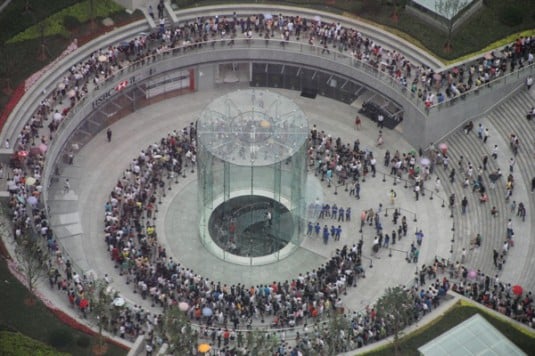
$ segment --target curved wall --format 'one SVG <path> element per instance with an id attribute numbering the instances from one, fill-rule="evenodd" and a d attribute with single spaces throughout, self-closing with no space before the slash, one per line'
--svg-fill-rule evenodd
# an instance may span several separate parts
<path id="1" fill-rule="evenodd" d="M 56 162 L 68 138 L 80 124 L 94 109 L 94 102 L 104 102 L 112 98 L 108 93 L 119 81 L 132 78 L 139 82 L 157 74 L 185 68 L 196 68 L 200 65 L 209 63 L 255 61 L 278 63 L 288 63 L 316 68 L 362 83 L 394 101 L 403 107 L 404 120 L 397 128 L 407 141 L 416 147 L 425 147 L 431 142 L 435 142 L 468 119 L 476 118 L 519 88 L 528 74 L 534 72 L 535 65 L 527 67 L 493 83 L 493 90 L 481 90 L 480 94 L 467 96 L 461 105 L 454 104 L 442 105 L 426 110 L 422 102 L 414 98 L 413 94 L 399 87 L 391 77 L 366 65 L 350 56 L 333 51 L 329 54 L 321 55 L 322 47 L 312 47 L 302 43 L 290 42 L 281 47 L 276 39 L 267 44 L 262 39 L 246 40 L 235 40 L 235 46 L 208 45 L 192 50 L 183 50 L 179 48 L 156 57 L 151 61 L 127 67 L 120 71 L 99 89 L 92 92 L 81 102 L 76 105 L 63 124 L 49 149 L 44 177 L 50 178 L 51 162 Z M 92 52 L 148 30 L 148 26 L 144 20 L 133 24 L 117 29 L 77 50 L 60 63 L 29 90 L 17 106 L 1 134 L 2 141 L 9 137 L 12 143 L 28 119 L 44 97 L 44 93 L 54 89 L 65 73 L 72 65 L 86 59 Z M 201 79 L 197 73 L 197 81 Z"/>

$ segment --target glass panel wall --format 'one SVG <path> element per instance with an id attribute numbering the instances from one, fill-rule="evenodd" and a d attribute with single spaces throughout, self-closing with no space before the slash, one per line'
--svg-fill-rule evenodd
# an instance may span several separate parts
<path id="1" fill-rule="evenodd" d="M 204 109 L 197 123 L 198 145 L 198 176 L 199 182 L 198 199 L 201 212 L 200 227 L 200 237 L 204 246 L 220 258 L 241 264 L 254 264 L 271 263 L 287 256 L 300 245 L 305 211 L 304 198 L 306 182 L 306 145 L 308 133 L 308 123 L 304 114 L 294 102 L 278 94 L 263 90 L 251 89 L 230 93 L 215 100 Z"/>

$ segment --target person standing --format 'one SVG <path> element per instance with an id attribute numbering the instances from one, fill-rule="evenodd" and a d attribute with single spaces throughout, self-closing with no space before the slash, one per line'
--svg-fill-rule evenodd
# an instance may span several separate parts
<path id="1" fill-rule="evenodd" d="M 326 246 L 328 243 L 329 238 L 330 234 L 329 229 L 327 225 L 324 225 L 323 230 L 323 241 Z"/>
<path id="2" fill-rule="evenodd" d="M 106 133 L 108 142 L 111 142 L 112 138 L 112 130 L 109 128 L 108 128 Z"/>
<path id="3" fill-rule="evenodd" d="M 342 221 L 343 223 L 344 221 L 345 215 L 345 211 L 343 207 L 340 207 L 338 210 L 338 222 Z"/>
<path id="4" fill-rule="evenodd" d="M 64 187 L 64 194 L 67 194 L 70 190 L 70 183 L 68 177 L 66 180 L 65 178 Z"/>
<path id="5" fill-rule="evenodd" d="M 435 192 L 438 193 L 439 193 L 440 188 L 441 184 L 440 178 L 437 176 L 435 180 Z"/>
<path id="6" fill-rule="evenodd" d="M 356 130 L 357 129 L 358 131 L 361 127 L 361 118 L 357 115 L 355 119 Z"/>
<path id="7" fill-rule="evenodd" d="M 453 169 L 450 172 L 449 179 L 450 177 L 450 182 L 453 183 L 454 183 L 455 179 L 455 168 L 451 168 Z"/>
<path id="8" fill-rule="evenodd" d="M 314 225 L 313 225 L 312 221 L 309 221 L 307 227 L 307 236 L 310 237 L 311 237 L 314 229 Z"/>
<path id="9" fill-rule="evenodd" d="M 495 161 L 497 159 L 498 155 L 498 145 L 494 145 L 493 149 L 492 150 L 492 157 Z"/>
<path id="10" fill-rule="evenodd" d="M 483 135 L 483 143 L 487 143 L 488 138 L 490 135 L 488 128 L 485 128 Z"/>
<path id="11" fill-rule="evenodd" d="M 382 134 L 382 130 L 379 130 L 379 134 L 377 139 L 376 141 L 376 145 L 378 146 L 382 146 L 384 143 L 384 139 Z"/>
<path id="12" fill-rule="evenodd" d="M 466 196 L 464 196 L 461 202 L 461 207 L 463 216 L 465 213 L 466 215 L 466 209 L 468 205 L 468 201 Z"/>
<path id="13" fill-rule="evenodd" d="M 421 246 L 422 244 L 424 235 L 422 230 L 421 229 L 415 233 L 416 239 L 418 246 Z"/>
<path id="14" fill-rule="evenodd" d="M 384 116 L 381 114 L 379 114 L 377 118 L 377 125 L 379 129 L 383 129 L 384 125 Z"/>

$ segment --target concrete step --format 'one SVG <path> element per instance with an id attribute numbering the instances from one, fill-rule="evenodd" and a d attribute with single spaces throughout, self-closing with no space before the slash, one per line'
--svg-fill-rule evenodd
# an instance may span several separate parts
<path id="1" fill-rule="evenodd" d="M 488 192 L 490 198 L 489 203 L 483 204 L 479 203 L 479 194 L 476 192 L 472 192 L 471 187 L 463 189 L 469 189 L 469 195 L 472 199 L 471 208 L 465 217 L 465 223 L 469 225 L 471 235 L 459 240 L 459 249 L 465 248 L 470 249 L 470 240 L 474 238 L 478 232 L 484 237 L 484 242 L 477 252 L 477 254 L 471 252 L 470 259 L 466 262 L 471 267 L 480 269 L 486 273 L 489 272 L 489 264 L 485 262 L 489 252 L 495 247 L 495 239 L 492 233 L 495 229 L 494 226 L 495 221 L 488 221 L 490 214 L 489 215 L 490 206 L 494 203 L 493 192 L 488 189 L 490 185 L 486 171 L 483 175 L 483 180 Z M 462 153 L 464 153 L 465 162 L 471 162 L 476 171 L 481 164 L 482 157 L 488 153 L 486 146 L 478 139 L 476 135 L 466 135 L 462 133 L 456 137 L 459 139 L 458 146 Z M 477 174 L 477 170 L 473 176 L 474 178 Z"/>
<path id="2" fill-rule="evenodd" d="M 483 204 L 479 203 L 479 196 L 476 192 L 472 192 L 472 187 L 463 188 L 464 177 L 466 167 L 469 161 L 474 168 L 473 178 L 475 178 L 483 156 L 490 155 L 489 149 L 477 137 L 476 133 L 467 134 L 460 130 L 451 134 L 447 139 L 449 147 L 450 168 L 447 172 L 439 168 L 438 173 L 444 183 L 445 190 L 448 194 L 455 193 L 456 197 L 456 206 L 454 210 L 455 232 L 455 244 L 453 257 L 459 261 L 461 257 L 462 248 L 470 249 L 470 241 L 479 233 L 483 236 L 483 243 L 480 249 L 469 251 L 467 260 L 465 264 L 469 267 L 482 270 L 486 274 L 495 275 L 495 270 L 492 257 L 493 248 L 500 249 L 502 241 L 501 229 L 505 226 L 504 218 L 492 218 L 490 211 L 491 205 L 496 205 L 499 210 L 503 211 L 507 208 L 499 185 L 498 183 L 495 190 L 488 189 L 490 185 L 488 173 L 497 168 L 495 162 L 489 162 L 489 168 L 482 177 L 490 198 L 490 203 Z M 469 201 L 466 215 L 461 214 L 460 202 L 465 195 Z M 456 168 L 456 181 L 452 184 L 449 180 L 449 172 L 452 168 Z M 458 166 L 462 155 L 463 159 L 463 167 Z"/>
<path id="3" fill-rule="evenodd" d="M 526 222 L 521 222 L 515 217 L 515 213 L 511 213 L 516 224 L 517 246 L 510 254 L 510 259 L 514 258 L 515 266 L 508 265 L 506 269 L 511 269 L 511 274 L 531 288 L 535 287 L 535 282 L 532 277 L 535 260 L 535 245 L 524 239 L 525 230 L 530 237 L 531 227 L 535 226 L 535 216 L 531 213 L 535 207 L 535 196 L 530 194 L 531 180 L 535 175 L 535 166 L 533 162 L 533 153 L 531 145 L 535 140 L 535 126 L 533 122 L 526 120 L 525 115 L 531 107 L 533 98 L 529 92 L 520 90 L 518 94 L 506 101 L 490 113 L 488 118 L 497 128 L 502 136 L 508 138 L 511 133 L 515 133 L 520 138 L 520 150 L 515 158 L 516 162 L 514 168 L 515 186 L 514 199 L 525 204 L 527 212 Z"/>

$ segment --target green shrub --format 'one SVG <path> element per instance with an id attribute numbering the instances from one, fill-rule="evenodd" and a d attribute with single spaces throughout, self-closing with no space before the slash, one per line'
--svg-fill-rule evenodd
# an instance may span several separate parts
<path id="1" fill-rule="evenodd" d="M 39 23 L 30 27 L 8 40 L 7 43 L 12 43 L 39 38 L 41 34 L 41 29 L 44 25 L 44 35 L 46 36 L 61 35 L 67 38 L 69 35 L 65 25 L 64 19 L 67 17 L 71 17 L 76 18 L 79 23 L 87 22 L 90 18 L 91 14 L 89 0 L 81 2 L 50 15 L 50 16 Z M 95 18 L 111 16 L 109 15 L 123 10 L 124 9 L 112 1 L 107 0 L 105 1 L 95 1 L 94 5 L 93 14 Z"/>
<path id="2" fill-rule="evenodd" d="M 64 25 L 67 30 L 72 31 L 80 26 L 80 21 L 74 16 L 69 15 L 64 17 L 63 22 Z"/>
<path id="3" fill-rule="evenodd" d="M 50 336 L 49 334 L 48 340 L 50 345 L 56 348 L 62 348 L 71 345 L 73 341 L 73 335 L 71 330 L 64 328 L 59 328 L 51 331 Z"/>
<path id="4" fill-rule="evenodd" d="M 80 335 L 77 340 L 76 343 L 79 347 L 84 348 L 90 347 L 89 346 L 92 340 L 86 335 Z"/>
<path id="5" fill-rule="evenodd" d="M 500 12 L 499 18 L 502 23 L 507 26 L 512 27 L 519 25 L 523 22 L 524 11 L 521 7 L 508 5 L 510 6 L 504 6 Z"/>
<path id="6" fill-rule="evenodd" d="M 372 0 L 364 0 L 361 9 L 362 12 L 368 14 L 374 14 L 378 13 L 381 9 L 381 3 L 380 1 Z"/>
<path id="7" fill-rule="evenodd" d="M 27 355 L 50 356 L 68 355 L 67 354 L 61 353 L 46 345 L 38 341 L 32 339 L 22 334 L 15 332 L 10 332 L 2 331 L 0 334 L 0 353 L 3 355 Z"/>

